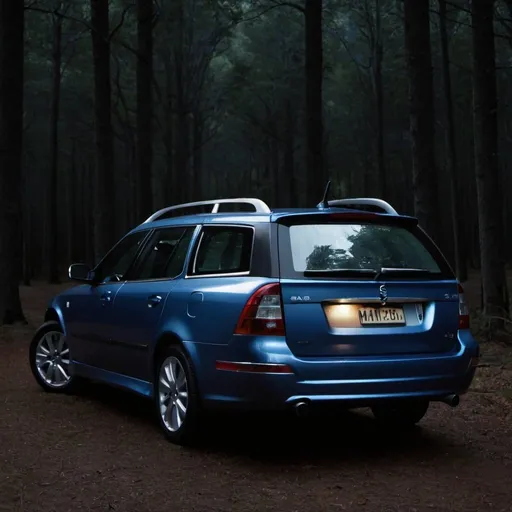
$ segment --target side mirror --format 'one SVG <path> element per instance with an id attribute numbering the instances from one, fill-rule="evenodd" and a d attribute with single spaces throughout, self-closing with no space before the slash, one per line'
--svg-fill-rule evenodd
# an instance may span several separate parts
<path id="1" fill-rule="evenodd" d="M 69 268 L 68 273 L 70 280 L 82 282 L 93 282 L 93 276 L 91 270 L 87 265 L 80 263 L 76 264 L 72 264 Z"/>

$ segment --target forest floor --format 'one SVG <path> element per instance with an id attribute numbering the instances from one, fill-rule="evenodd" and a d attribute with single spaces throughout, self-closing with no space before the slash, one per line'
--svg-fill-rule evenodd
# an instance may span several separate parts
<path id="1" fill-rule="evenodd" d="M 406 435 L 394 436 L 379 431 L 367 412 L 353 413 L 321 422 L 316 419 L 304 423 L 295 419 L 226 417 L 214 419 L 201 447 L 187 450 L 166 442 L 158 429 L 150 403 L 126 393 L 96 385 L 74 397 L 44 394 L 33 380 L 27 361 L 28 343 L 43 314 L 48 299 L 60 288 L 37 283 L 21 292 L 29 326 L 0 329 L 0 511 L 21 512 L 121 511 L 126 512 L 201 511 L 364 511 L 512 511 L 512 350 L 497 342 L 482 343 L 483 360 L 473 386 L 456 410 L 435 403 L 418 429 Z"/>

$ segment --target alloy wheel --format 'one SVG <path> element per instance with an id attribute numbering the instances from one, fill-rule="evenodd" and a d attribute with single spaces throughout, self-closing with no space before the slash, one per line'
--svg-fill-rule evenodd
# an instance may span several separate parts
<path id="1" fill-rule="evenodd" d="M 65 336 L 62 332 L 54 331 L 49 331 L 38 342 L 35 353 L 35 361 L 37 370 L 40 376 L 46 385 L 52 388 L 61 388 L 67 386 L 71 380 L 70 367 L 70 354 L 68 345 L 67 345 Z"/>
<path id="2" fill-rule="evenodd" d="M 158 383 L 159 408 L 162 421 L 168 431 L 173 433 L 178 431 L 182 426 L 187 414 L 189 394 L 187 378 L 184 368 L 178 358 L 171 356 L 164 360 L 160 368 Z"/>

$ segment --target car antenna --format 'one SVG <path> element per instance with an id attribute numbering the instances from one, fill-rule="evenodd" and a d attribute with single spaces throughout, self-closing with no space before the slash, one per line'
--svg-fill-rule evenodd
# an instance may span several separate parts
<path id="1" fill-rule="evenodd" d="M 327 183 L 322 200 L 317 206 L 317 208 L 329 208 L 328 197 L 331 185 L 331 181 L 330 179 Z"/>

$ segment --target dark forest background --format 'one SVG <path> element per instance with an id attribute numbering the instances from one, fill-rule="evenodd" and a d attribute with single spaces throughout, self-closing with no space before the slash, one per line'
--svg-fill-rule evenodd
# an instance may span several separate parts
<path id="1" fill-rule="evenodd" d="M 473 270 L 481 273 L 483 314 L 491 326 L 502 327 L 509 322 L 509 303 L 505 274 L 512 257 L 512 204 L 508 202 L 512 177 L 512 0 L 135 0 L 11 0 L 0 0 L 0 319 L 7 323 L 23 319 L 17 286 L 37 278 L 57 283 L 72 261 L 96 262 L 122 234 L 144 220 L 151 212 L 169 204 L 213 198 L 239 196 L 260 197 L 272 207 L 315 206 L 331 178 L 333 197 L 370 196 L 386 199 L 402 213 L 414 214 L 450 259 L 462 283 Z"/>

